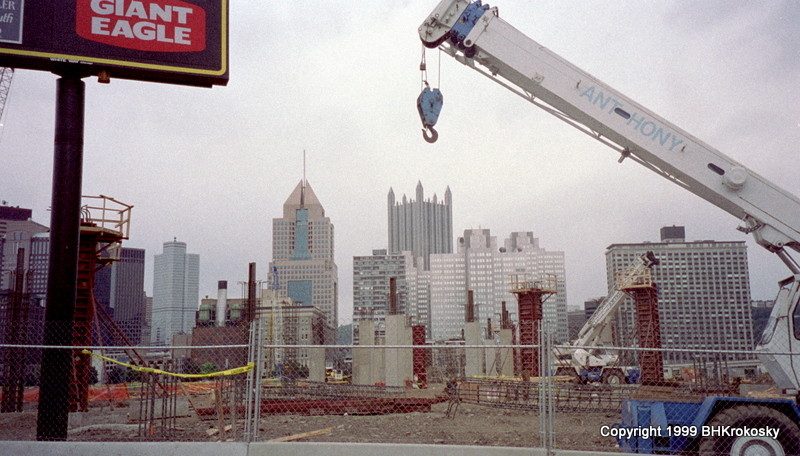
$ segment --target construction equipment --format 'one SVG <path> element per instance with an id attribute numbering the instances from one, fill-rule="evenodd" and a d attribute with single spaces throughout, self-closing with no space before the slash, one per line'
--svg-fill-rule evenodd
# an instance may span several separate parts
<path id="1" fill-rule="evenodd" d="M 94 297 L 95 275 L 98 270 L 119 259 L 119 251 L 122 241 L 129 238 L 130 226 L 130 213 L 133 206 L 125 204 L 107 196 L 83 196 L 90 203 L 83 206 L 80 230 L 77 293 L 75 300 L 73 339 L 73 346 L 91 346 L 93 339 L 92 327 L 99 312 L 96 307 L 97 303 Z M 78 349 L 74 349 L 69 401 L 69 412 L 88 411 L 88 397 L 91 362 L 91 357 Z"/>
<path id="2" fill-rule="evenodd" d="M 777 255 L 793 274 L 783 281 L 766 330 L 755 350 L 780 390 L 796 397 L 772 399 L 714 396 L 685 401 L 625 400 L 621 428 L 634 431 L 651 426 L 658 427 L 659 433 L 644 435 L 635 432 L 618 440 L 624 451 L 645 453 L 662 452 L 673 454 L 691 451 L 707 454 L 800 454 L 800 410 L 798 406 L 800 382 L 800 266 L 787 251 L 787 247 L 800 252 L 800 199 L 794 196 L 617 91 L 528 37 L 500 18 L 497 8 L 466 0 L 442 0 L 418 30 L 424 46 L 439 49 L 582 132 L 617 151 L 620 161 L 630 159 L 722 209 L 744 224 L 737 229 L 753 236 L 758 244 Z M 774 435 L 738 435 L 703 434 L 699 430 L 725 428 L 739 429 L 768 428 L 778 430 Z M 677 426 L 681 433 L 672 432 Z"/>
<path id="3" fill-rule="evenodd" d="M 649 276 L 650 268 L 660 263 L 651 251 L 638 256 L 631 267 L 621 271 L 616 281 L 618 285 L 612 293 L 604 299 L 581 329 L 577 339 L 572 342 L 573 349 L 566 352 L 562 350 L 555 354 L 559 365 L 556 375 L 572 375 L 583 383 L 595 382 L 612 383 L 634 383 L 638 381 L 640 370 L 634 367 L 617 365 L 619 356 L 602 349 L 607 345 L 613 345 L 610 334 L 612 320 L 622 302 L 627 295 L 622 285 L 640 281 L 642 277 Z"/>
<path id="4" fill-rule="evenodd" d="M 438 134 L 434 128 L 443 105 L 443 96 L 438 88 L 431 89 L 426 81 L 425 87 L 417 99 L 417 106 L 420 117 L 423 124 L 423 136 L 426 141 L 433 144 L 438 138 Z"/>
<path id="5" fill-rule="evenodd" d="M 14 73 L 14 69 L 9 67 L 0 67 L 0 121 L 1 121 L 8 98 Z"/>

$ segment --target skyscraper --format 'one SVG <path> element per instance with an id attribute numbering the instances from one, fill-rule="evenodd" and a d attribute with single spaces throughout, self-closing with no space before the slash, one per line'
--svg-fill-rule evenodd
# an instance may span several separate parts
<path id="1" fill-rule="evenodd" d="M 686 242 L 684 226 L 661 228 L 661 243 L 611 244 L 606 251 L 607 274 L 609 290 L 615 289 L 615 271 L 629 268 L 637 256 L 650 250 L 661 263 L 651 269 L 653 280 L 658 286 L 658 300 L 662 347 L 670 348 L 709 350 L 752 350 L 754 342 L 750 304 L 749 272 L 746 247 L 744 241 L 724 242 L 708 240 Z M 635 313 L 632 300 L 627 297 L 617 313 L 615 345 L 629 346 L 635 334 Z M 673 353 L 667 352 L 664 356 L 665 364 L 693 362 L 695 354 L 691 352 Z M 724 355 L 731 359 L 747 359 L 747 355 Z"/>
<path id="2" fill-rule="evenodd" d="M 195 316 L 199 306 L 199 255 L 187 253 L 186 243 L 176 241 L 163 243 L 163 254 L 155 255 L 154 268 L 154 276 L 151 343 L 155 345 L 171 345 L 172 336 L 178 334 L 190 334 L 195 322 Z"/>
<path id="3" fill-rule="evenodd" d="M 24 248 L 24 269 L 29 269 L 32 247 L 35 238 L 39 238 L 43 235 L 48 238 L 47 227 L 31 220 L 32 210 L 15 207 L 0 206 L 0 270 L 5 271 L 14 271 L 17 267 L 17 251 Z M 0 289 L 11 289 L 12 279 L 10 273 L 0 274 Z M 44 281 L 44 287 L 40 290 L 30 291 L 36 293 L 40 291 L 42 295 L 46 293 L 47 265 L 49 253 L 45 258 L 44 277 L 38 276 L 34 279 Z"/>
<path id="4" fill-rule="evenodd" d="M 433 253 L 452 253 L 453 236 L 452 219 L 452 196 L 449 187 L 446 189 L 443 202 L 439 202 L 435 193 L 432 200 L 424 201 L 423 185 L 419 181 L 416 190 L 416 200 L 408 200 L 404 194 L 401 203 L 396 203 L 394 191 L 390 188 L 388 196 L 388 246 L 389 253 L 397 253 L 405 251 L 410 251 L 414 257 L 422 257 L 424 261 L 424 270 L 430 270 L 429 255 Z"/>
<path id="5" fill-rule="evenodd" d="M 303 178 L 283 205 L 283 217 L 273 219 L 273 260 L 270 264 L 270 271 L 277 271 L 278 287 L 281 297 L 290 297 L 295 304 L 306 306 L 310 305 L 319 308 L 326 316 L 328 325 L 334 328 L 338 326 L 338 271 L 334 259 L 334 227 L 308 182 Z"/>
<path id="6" fill-rule="evenodd" d="M 120 328 L 133 344 L 143 343 L 143 335 L 146 331 L 145 324 L 145 300 L 144 283 L 145 261 L 145 249 L 121 248 L 120 260 L 112 264 L 111 287 L 112 291 L 110 305 L 114 310 L 114 318 Z"/>
<path id="7" fill-rule="evenodd" d="M 150 340 L 144 340 L 142 336 L 145 329 L 145 296 L 144 287 L 145 249 L 126 248 L 120 248 L 119 259 L 108 266 L 96 272 L 95 279 L 95 296 L 98 302 L 105 307 L 127 339 L 134 345 L 149 344 Z M 121 345 L 123 341 L 114 339 L 109 333 L 104 340 L 106 344 Z"/>

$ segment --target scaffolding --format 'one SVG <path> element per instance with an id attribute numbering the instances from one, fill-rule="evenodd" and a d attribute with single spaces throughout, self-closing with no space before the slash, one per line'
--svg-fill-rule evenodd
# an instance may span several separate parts
<path id="1" fill-rule="evenodd" d="M 30 295 L 27 291 L 27 282 L 30 277 L 30 271 L 25 269 L 24 264 L 25 249 L 20 248 L 17 252 L 16 270 L 11 271 L 12 279 L 12 288 L 2 296 L 4 302 L 0 302 L 1 308 L 5 307 L 5 326 L 4 343 L 8 344 L 25 345 L 28 341 L 29 325 Z M 23 411 L 23 399 L 26 364 L 26 352 L 24 348 L 16 347 L 8 347 L 3 350 L 2 365 L 2 399 L 0 410 L 3 413 Z"/>
<path id="2" fill-rule="evenodd" d="M 519 340 L 520 346 L 518 360 L 519 371 L 523 377 L 537 377 L 541 375 L 539 347 L 535 345 L 542 327 L 544 301 L 557 292 L 557 280 L 554 274 L 546 274 L 538 280 L 530 280 L 523 274 L 511 275 L 510 292 L 516 295 L 518 303 L 519 319 Z"/>
<path id="3" fill-rule="evenodd" d="M 658 308 L 658 293 L 657 286 L 652 279 L 650 268 L 645 268 L 635 273 L 628 269 L 617 271 L 616 282 L 617 289 L 623 291 L 633 299 L 636 310 L 638 340 L 641 348 L 661 349 L 661 335 Z M 650 385 L 663 383 L 664 379 L 662 355 L 660 351 L 642 351 L 639 355 L 641 378 L 642 385 Z"/>
<path id="4" fill-rule="evenodd" d="M 129 237 L 131 207 L 112 198 L 102 195 L 83 197 L 91 203 L 83 206 L 81 211 L 80 234 L 78 261 L 77 288 L 73 321 L 73 346 L 91 346 L 93 341 L 92 325 L 98 312 L 94 295 L 96 271 L 119 259 L 121 242 Z M 76 349 L 73 354 L 73 363 L 69 394 L 69 412 L 88 411 L 88 393 L 91 374 L 91 356 Z"/>

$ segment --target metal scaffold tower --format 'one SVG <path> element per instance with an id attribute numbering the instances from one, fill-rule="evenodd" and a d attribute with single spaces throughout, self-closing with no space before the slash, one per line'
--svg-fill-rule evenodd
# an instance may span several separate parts
<path id="1" fill-rule="evenodd" d="M 533 281 L 529 280 L 523 275 L 512 275 L 510 292 L 516 295 L 518 303 L 519 326 L 519 342 L 521 346 L 519 350 L 519 369 L 523 377 L 528 376 L 534 377 L 541 376 L 539 348 L 535 346 L 539 338 L 539 333 L 542 329 L 543 309 L 543 302 L 552 295 L 557 293 L 557 280 L 554 274 L 546 274 L 543 280 Z"/>
<path id="2" fill-rule="evenodd" d="M 634 300 L 637 320 L 636 327 L 640 347 L 661 349 L 661 336 L 658 306 L 658 293 L 657 286 L 652 280 L 650 267 L 642 269 L 634 274 L 629 270 L 622 270 L 617 272 L 616 282 L 616 288 L 624 292 Z M 664 381 L 663 374 L 663 359 L 660 351 L 643 351 L 639 354 L 640 362 L 641 381 L 643 385 L 648 385 L 658 384 Z"/>
<path id="3" fill-rule="evenodd" d="M 130 211 L 133 207 L 102 195 L 98 197 L 83 197 L 98 203 L 85 205 L 82 210 L 78 264 L 77 291 L 75 302 L 73 340 L 74 346 L 92 346 L 92 326 L 98 311 L 95 306 L 94 291 L 95 272 L 119 258 L 119 249 L 122 240 L 128 239 L 130 223 Z M 69 393 L 69 412 L 88 411 L 88 395 L 91 364 L 91 356 L 75 349 L 73 355 L 73 365 Z"/>

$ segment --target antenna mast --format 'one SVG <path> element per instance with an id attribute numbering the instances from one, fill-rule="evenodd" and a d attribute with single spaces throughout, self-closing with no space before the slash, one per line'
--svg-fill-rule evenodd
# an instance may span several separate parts
<path id="1" fill-rule="evenodd" d="M 301 193 L 301 207 L 304 207 L 304 200 L 306 185 L 306 152 L 304 148 L 303 153 L 303 175 Z"/>

